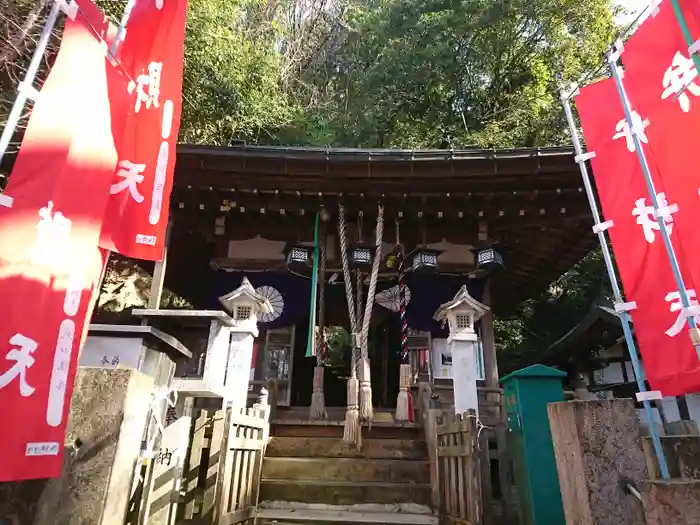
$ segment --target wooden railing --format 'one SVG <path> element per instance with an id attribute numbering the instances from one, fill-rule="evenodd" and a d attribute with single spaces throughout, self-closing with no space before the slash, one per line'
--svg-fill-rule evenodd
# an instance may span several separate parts
<path id="1" fill-rule="evenodd" d="M 472 411 L 462 415 L 441 417 L 438 421 L 436 459 L 437 471 L 438 507 L 441 524 L 481 525 L 483 516 L 479 456 L 479 444 L 476 414 Z"/>
<path id="2" fill-rule="evenodd" d="M 189 448 L 185 462 L 182 490 L 180 523 L 207 524 L 214 524 L 217 511 L 216 503 L 221 469 L 221 459 L 224 455 L 223 450 L 226 425 L 226 410 L 201 410 L 194 413 Z"/>
<path id="3" fill-rule="evenodd" d="M 212 411 L 200 410 L 193 419 L 190 444 L 185 463 L 180 510 L 177 523 L 185 525 L 222 525 L 253 524 L 255 519 L 264 452 L 269 438 L 269 405 L 265 396 L 254 408 L 236 411 L 232 409 Z"/>
<path id="4" fill-rule="evenodd" d="M 221 485 L 219 505 L 219 525 L 253 524 L 255 519 L 258 500 L 263 458 L 269 435 L 269 423 L 266 415 L 262 414 L 256 409 L 250 409 L 245 413 L 231 414 L 228 439 L 226 445 L 226 456 L 224 460 L 223 478 Z"/>

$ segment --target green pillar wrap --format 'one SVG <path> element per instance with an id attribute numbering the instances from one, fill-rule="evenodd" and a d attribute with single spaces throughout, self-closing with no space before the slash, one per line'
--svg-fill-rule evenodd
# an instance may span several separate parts
<path id="1" fill-rule="evenodd" d="M 692 46 L 695 41 L 691 34 L 685 19 L 683 15 L 681 7 L 678 0 L 671 0 L 671 4 L 674 10 L 674 13 L 688 47 Z M 690 58 L 692 59 L 697 70 L 700 71 L 700 56 L 695 52 Z"/>
<path id="2" fill-rule="evenodd" d="M 319 239 L 319 213 L 317 213 L 315 218 L 314 237 L 313 265 L 312 272 L 309 317 L 309 324 L 307 342 L 307 348 L 305 357 L 316 357 L 316 339 L 315 335 L 316 317 L 316 309 L 318 282 Z"/>

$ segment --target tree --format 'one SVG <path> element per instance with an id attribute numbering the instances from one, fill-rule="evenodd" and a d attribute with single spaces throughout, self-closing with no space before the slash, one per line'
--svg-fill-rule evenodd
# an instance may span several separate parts
<path id="1" fill-rule="evenodd" d="M 594 250 L 553 283 L 543 293 L 524 302 L 510 318 L 494 320 L 495 338 L 501 371 L 505 372 L 537 362 L 544 351 L 568 332 L 582 319 L 596 300 L 605 299 L 612 301 L 612 294 L 608 277 L 600 250 Z"/>
<path id="2" fill-rule="evenodd" d="M 8 116 L 17 94 L 17 87 L 22 80 L 44 25 L 48 8 L 53 3 L 48 0 L 0 0 L 0 132 L 4 127 Z M 40 86 L 48 71 L 51 57 L 55 54 L 60 31 L 56 30 L 48 45 L 39 69 L 35 85 Z M 8 150 L 11 154 L 16 152 L 24 129 L 28 120 L 29 110 L 26 110 L 17 126 L 17 131 Z M 4 186 L 4 172 L 0 167 L 0 189 Z"/>
<path id="3" fill-rule="evenodd" d="M 274 2 L 259 0 L 191 0 L 188 16 L 185 51 L 185 63 L 183 85 L 183 112 L 181 138 L 183 142 L 228 145 L 234 138 L 254 142 L 266 142 L 279 129 L 287 125 L 292 119 L 294 111 L 285 96 L 281 80 L 282 65 L 281 54 L 274 48 L 280 37 L 279 27 L 274 16 L 276 11 Z"/>
<path id="4" fill-rule="evenodd" d="M 548 145 L 568 142 L 558 95 L 559 81 L 576 79 L 596 66 L 613 38 L 614 26 L 610 0 L 538 0 L 368 0 L 349 10 L 345 20 L 350 28 L 337 51 L 317 67 L 301 74 L 305 82 L 328 94 L 327 102 L 318 105 L 297 128 L 311 142 L 325 135 L 329 145 L 380 147 L 463 147 L 474 143 L 488 148 Z M 332 128 L 331 134 L 309 129 L 309 122 Z"/>

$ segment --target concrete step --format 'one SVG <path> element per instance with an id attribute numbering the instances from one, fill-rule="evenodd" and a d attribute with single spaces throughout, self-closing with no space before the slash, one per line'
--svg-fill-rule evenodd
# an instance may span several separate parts
<path id="1" fill-rule="evenodd" d="M 353 458 L 286 458 L 266 457 L 263 464 L 263 479 L 323 480 L 334 481 L 406 483 L 430 484 L 430 466 L 428 460 L 377 459 Z"/>
<path id="2" fill-rule="evenodd" d="M 356 446 L 344 442 L 338 438 L 273 437 L 267 447 L 266 452 L 266 457 L 351 458 L 398 459 L 427 459 L 427 450 L 424 441 L 407 439 L 363 439 L 362 448 L 358 451 Z"/>
<path id="3" fill-rule="evenodd" d="M 261 483 L 260 501 L 315 503 L 331 505 L 351 505 L 360 503 L 371 504 L 382 504 L 411 503 L 421 505 L 430 505 L 430 484 L 371 482 L 365 481 L 361 482 L 317 480 L 281 479 L 263 479 Z"/>
<path id="4" fill-rule="evenodd" d="M 438 525 L 438 518 L 432 515 L 422 514 L 411 514 L 396 512 L 387 512 L 328 510 L 282 509 L 263 509 L 258 510 L 257 518 L 259 523 L 282 525 L 291 524 L 312 524 L 321 525 L 342 523 L 353 524 L 397 525 L 401 524 L 410 525 Z"/>

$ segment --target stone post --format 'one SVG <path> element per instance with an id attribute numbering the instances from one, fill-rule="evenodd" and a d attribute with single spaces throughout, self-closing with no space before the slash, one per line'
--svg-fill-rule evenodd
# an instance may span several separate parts
<path id="1" fill-rule="evenodd" d="M 204 365 L 203 376 L 210 385 L 224 385 L 227 371 L 227 363 L 229 359 L 229 352 L 230 336 L 229 327 L 225 326 L 217 320 L 211 320 L 209 334 L 207 345 L 207 353 Z"/>
<path id="2" fill-rule="evenodd" d="M 139 458 L 142 435 L 154 389 L 154 378 L 130 369 L 79 368 L 77 375 L 66 436 L 67 442 L 73 445 L 66 447 L 61 477 L 57 479 L 0 484 L 0 522 L 16 525 L 124 525 L 135 466 Z"/>
<path id="3" fill-rule="evenodd" d="M 613 399 L 614 400 L 578 401 L 553 403 L 548 406 L 548 412 L 566 521 L 568 525 L 641 525 L 645 524 L 641 504 L 626 488 L 631 485 L 635 490 L 639 491 L 646 476 L 645 460 L 641 448 L 639 427 L 633 399 Z"/>
<path id="4" fill-rule="evenodd" d="M 225 386 L 225 392 L 224 407 L 229 401 L 237 414 L 241 408 L 245 409 L 247 403 L 250 369 L 251 362 L 253 351 L 254 335 L 249 331 L 232 328 L 229 352 L 229 362 L 227 366 L 227 374 Z"/>

